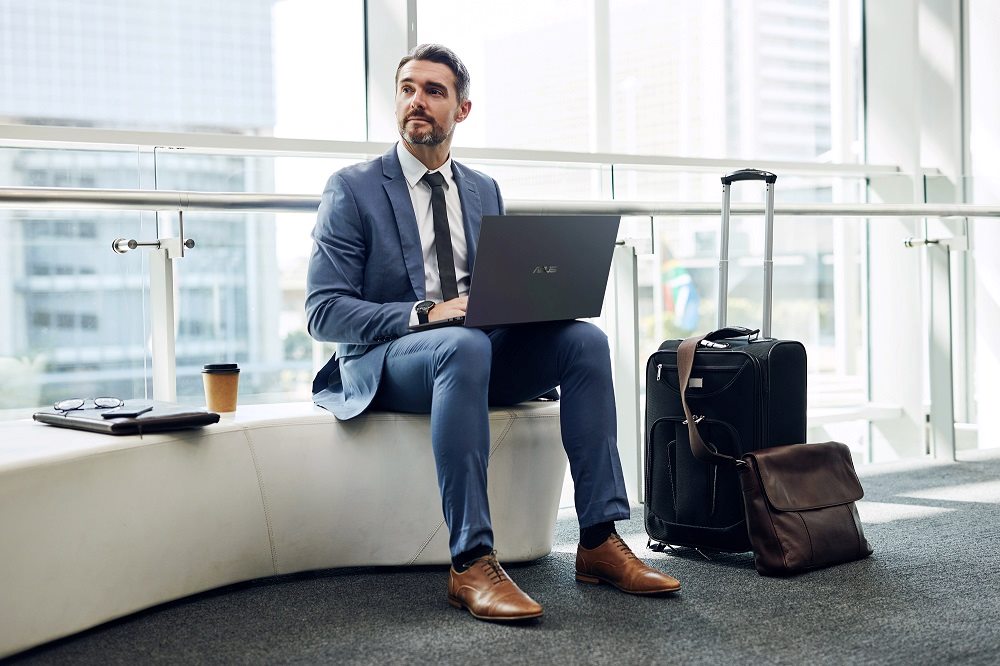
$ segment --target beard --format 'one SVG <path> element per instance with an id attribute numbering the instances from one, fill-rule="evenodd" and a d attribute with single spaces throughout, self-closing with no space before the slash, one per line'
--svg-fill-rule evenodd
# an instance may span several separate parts
<path id="1" fill-rule="evenodd" d="M 433 146 L 439 145 L 448 139 L 451 135 L 452 131 L 447 131 L 432 119 L 424 116 L 410 115 L 398 124 L 400 136 L 408 143 L 413 144 Z M 407 128 L 407 122 L 415 117 L 429 123 L 429 127 L 419 131 L 412 131 Z"/>

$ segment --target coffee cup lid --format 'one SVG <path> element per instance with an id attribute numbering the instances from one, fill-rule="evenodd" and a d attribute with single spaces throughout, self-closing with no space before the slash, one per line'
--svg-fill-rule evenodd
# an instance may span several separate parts
<path id="1" fill-rule="evenodd" d="M 238 364 L 234 363 L 214 363 L 210 364 L 204 364 L 202 373 L 219 374 L 231 374 L 240 372 Z"/>

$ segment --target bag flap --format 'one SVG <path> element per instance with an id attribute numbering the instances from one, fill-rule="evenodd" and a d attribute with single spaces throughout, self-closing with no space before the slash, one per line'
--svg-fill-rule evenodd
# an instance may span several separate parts
<path id="1" fill-rule="evenodd" d="M 848 446 L 837 442 L 828 442 L 819 444 L 801 444 L 768 448 L 744 455 L 743 459 L 757 470 L 763 492 L 771 505 L 781 511 L 801 511 L 845 504 L 860 500 L 864 493 L 854 468 Z"/>

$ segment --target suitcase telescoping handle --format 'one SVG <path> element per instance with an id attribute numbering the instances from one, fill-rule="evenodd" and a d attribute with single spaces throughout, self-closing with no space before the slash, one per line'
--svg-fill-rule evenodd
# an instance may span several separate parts
<path id="1" fill-rule="evenodd" d="M 772 313 L 773 271 L 773 256 L 774 186 L 777 176 L 771 172 L 755 169 L 742 169 L 723 176 L 721 180 L 723 188 L 722 225 L 720 245 L 718 319 L 716 328 L 721 329 L 726 327 L 728 300 L 728 275 L 731 195 L 730 187 L 733 182 L 750 180 L 766 182 L 765 213 L 764 285 L 762 332 L 764 338 L 770 338 Z"/>

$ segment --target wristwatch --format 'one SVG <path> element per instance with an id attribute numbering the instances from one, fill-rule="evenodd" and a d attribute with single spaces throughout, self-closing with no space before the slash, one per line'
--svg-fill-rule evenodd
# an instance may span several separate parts
<path id="1" fill-rule="evenodd" d="M 415 309 L 418 319 L 418 324 L 428 324 L 429 314 L 436 304 L 435 302 L 427 300 L 416 303 Z"/>

